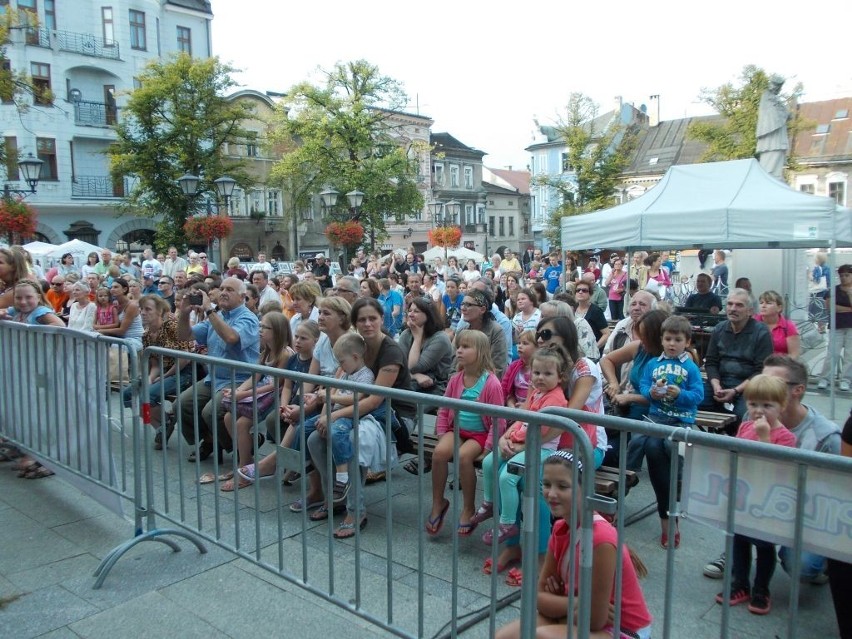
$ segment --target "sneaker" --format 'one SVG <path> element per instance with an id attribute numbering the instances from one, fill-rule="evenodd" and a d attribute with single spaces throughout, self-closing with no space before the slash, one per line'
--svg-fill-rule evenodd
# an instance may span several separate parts
<path id="1" fill-rule="evenodd" d="M 333 492 L 333 504 L 337 505 L 345 503 L 350 489 L 351 482 L 342 483 L 344 482 L 335 481 Z"/>
<path id="2" fill-rule="evenodd" d="M 705 565 L 703 571 L 704 576 L 713 579 L 721 579 L 724 575 L 725 566 L 726 560 L 725 553 L 722 553 L 717 559 Z"/>
<path id="3" fill-rule="evenodd" d="M 749 601 L 750 597 L 748 589 L 746 588 L 732 586 L 731 593 L 728 605 L 733 606 Z M 720 604 L 724 604 L 724 593 L 718 593 L 715 598 L 716 603 Z"/>
<path id="4" fill-rule="evenodd" d="M 850 391 L 850 381 L 846 379 L 844 379 L 840 381 L 839 385 L 839 389 L 842 391 Z"/>
<path id="5" fill-rule="evenodd" d="M 820 379 L 818 383 L 817 388 L 820 390 L 824 390 L 828 389 L 828 380 L 826 379 Z"/>
<path id="6" fill-rule="evenodd" d="M 748 611 L 757 615 L 765 615 L 769 613 L 771 609 L 771 604 L 770 597 L 768 592 L 757 592 L 752 594 L 750 602 L 748 606 Z"/>
<path id="7" fill-rule="evenodd" d="M 815 585 L 823 585 L 829 582 L 829 577 L 825 571 L 821 571 L 820 573 L 808 579 L 808 583 Z"/>

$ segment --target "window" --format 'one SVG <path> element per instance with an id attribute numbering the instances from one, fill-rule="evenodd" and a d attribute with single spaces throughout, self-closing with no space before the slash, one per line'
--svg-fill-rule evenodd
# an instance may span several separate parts
<path id="1" fill-rule="evenodd" d="M 564 151 L 561 155 L 561 168 L 562 172 L 569 172 L 571 169 L 568 153 Z"/>
<path id="2" fill-rule="evenodd" d="M 9 0 L 0 0 L 0 15 L 5 15 L 7 11 L 9 3 Z"/>
<path id="3" fill-rule="evenodd" d="M 265 209 L 263 199 L 263 191 L 259 189 L 254 189 L 251 191 L 250 206 L 250 212 L 253 214 L 261 214 L 265 212 Z"/>
<path id="4" fill-rule="evenodd" d="M 830 124 L 818 124 L 815 131 L 815 135 L 827 135 L 830 131 Z"/>
<path id="5" fill-rule="evenodd" d="M 799 188 L 800 191 L 805 193 L 814 194 L 815 192 L 815 185 L 812 183 L 808 184 L 801 184 Z"/>
<path id="6" fill-rule="evenodd" d="M 107 47 L 112 47 L 115 43 L 115 35 L 113 13 L 112 7 L 102 7 L 101 14 L 102 12 L 102 29 L 104 44 Z"/>
<path id="7" fill-rule="evenodd" d="M 489 226 L 488 233 L 490 237 L 495 237 L 495 216 L 490 216 L 489 219 Z"/>
<path id="8" fill-rule="evenodd" d="M 835 114 L 833 119 L 837 120 L 840 119 L 846 119 L 848 116 L 848 109 L 839 109 Z"/>
<path id="9" fill-rule="evenodd" d="M 14 91 L 14 87 L 8 83 L 4 82 L 5 87 L 2 95 L 0 95 L 0 101 L 7 104 L 13 102 Z M 6 77 L 10 77 L 12 72 L 11 63 L 9 59 L 5 58 L 0 58 L 0 73 L 2 73 L 4 78 Z"/>
<path id="10" fill-rule="evenodd" d="M 433 169 L 435 184 L 443 186 L 444 184 L 444 168 L 443 164 L 433 164 Z"/>
<path id="11" fill-rule="evenodd" d="M 146 51 L 147 48 L 145 17 L 145 13 L 141 11 L 129 9 L 131 49 Z"/>
<path id="12" fill-rule="evenodd" d="M 53 97 L 51 89 L 50 65 L 36 62 L 31 62 L 31 67 L 30 71 L 32 78 L 34 93 L 33 99 L 35 104 L 44 105 L 52 105 Z"/>
<path id="13" fill-rule="evenodd" d="M 513 207 L 514 205 L 514 201 L 512 200 L 508 200 L 507 203 L 507 207 Z"/>
<path id="14" fill-rule="evenodd" d="M 267 215 L 279 217 L 282 215 L 281 200 L 281 191 L 277 189 L 269 189 L 267 192 Z"/>
<path id="15" fill-rule="evenodd" d="M 840 206 L 845 206 L 845 182 L 828 182 L 828 196 L 834 199 Z"/>
<path id="16" fill-rule="evenodd" d="M 474 208 L 472 204 L 465 204 L 465 224 L 470 225 L 475 224 L 474 212 Z"/>
<path id="17" fill-rule="evenodd" d="M 5 137 L 6 171 L 7 180 L 15 181 L 20 179 L 19 170 L 17 162 L 17 139 L 13 136 Z"/>
<path id="18" fill-rule="evenodd" d="M 242 217 L 247 215 L 245 205 L 245 192 L 239 188 L 234 188 L 229 204 L 229 214 L 232 216 L 238 216 Z"/>
<path id="19" fill-rule="evenodd" d="M 45 14 L 45 20 L 44 24 L 47 29 L 52 30 L 57 29 L 56 16 L 55 0 L 44 0 Z"/>
<path id="20" fill-rule="evenodd" d="M 259 148 L 257 142 L 257 133 L 253 132 L 248 132 L 248 138 L 245 145 L 245 153 L 246 157 L 260 157 Z"/>
<path id="21" fill-rule="evenodd" d="M 450 188 L 459 188 L 459 167 L 456 165 L 450 165 Z"/>
<path id="22" fill-rule="evenodd" d="M 41 173 L 41 180 L 58 180 L 55 138 L 36 138 L 37 156 L 43 163 Z"/>
<path id="23" fill-rule="evenodd" d="M 466 189 L 471 190 L 474 188 L 473 183 L 473 167 L 465 166 L 464 169 L 464 183 Z"/>
<path id="24" fill-rule="evenodd" d="M 504 216 L 500 216 L 499 221 L 499 234 L 501 237 L 505 236 L 505 218 Z"/>
<path id="25" fill-rule="evenodd" d="M 479 224 L 483 224 L 484 226 L 485 220 L 485 209 L 481 207 L 477 209 L 477 223 Z"/>
<path id="26" fill-rule="evenodd" d="M 179 26 L 177 26 L 177 46 L 179 51 L 186 53 L 191 56 L 192 55 L 191 34 L 190 28 Z"/>
<path id="27" fill-rule="evenodd" d="M 509 217 L 509 236 L 514 237 L 515 234 L 514 225 L 515 220 L 514 217 Z"/>

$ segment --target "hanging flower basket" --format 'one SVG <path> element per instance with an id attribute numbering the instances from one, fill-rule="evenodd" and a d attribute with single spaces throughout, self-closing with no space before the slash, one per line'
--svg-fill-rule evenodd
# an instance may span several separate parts
<path id="1" fill-rule="evenodd" d="M 19 240 L 28 239 L 34 235 L 37 227 L 37 214 L 35 209 L 27 204 L 20 198 L 6 200 L 0 199 L 0 236 L 5 236 Z"/>
<path id="2" fill-rule="evenodd" d="M 364 228 L 359 222 L 353 221 L 345 222 L 333 222 L 328 225 L 326 229 L 326 236 L 331 243 L 336 246 L 352 247 L 360 245 L 364 237 Z"/>
<path id="3" fill-rule="evenodd" d="M 230 218 L 219 216 L 197 216 L 188 218 L 184 225 L 183 229 L 187 237 L 190 241 L 202 241 L 206 243 L 210 243 L 215 239 L 221 239 L 228 236 L 233 231 L 233 224 Z"/>
<path id="4" fill-rule="evenodd" d="M 442 227 L 438 227 L 429 231 L 428 236 L 431 243 L 434 246 L 449 248 L 457 247 L 461 243 L 462 232 L 460 228 L 456 226 L 446 226 Z"/>

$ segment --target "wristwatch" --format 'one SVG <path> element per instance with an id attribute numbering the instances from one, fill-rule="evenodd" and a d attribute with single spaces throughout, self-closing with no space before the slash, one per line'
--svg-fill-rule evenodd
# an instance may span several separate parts
<path id="1" fill-rule="evenodd" d="M 211 314 L 218 312 L 218 308 L 214 307 L 209 308 L 205 313 L 205 318 L 209 318 Z"/>

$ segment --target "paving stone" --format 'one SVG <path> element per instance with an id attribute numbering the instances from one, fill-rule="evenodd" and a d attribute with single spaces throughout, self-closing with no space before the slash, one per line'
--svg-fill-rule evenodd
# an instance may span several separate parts
<path id="1" fill-rule="evenodd" d="M 27 639 L 60 628 L 97 613 L 98 609 L 68 590 L 58 585 L 54 585 L 27 593 L 5 606 L 0 614 L 0 636 L 18 639 Z"/>

